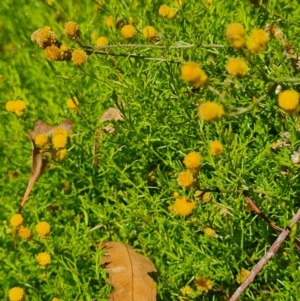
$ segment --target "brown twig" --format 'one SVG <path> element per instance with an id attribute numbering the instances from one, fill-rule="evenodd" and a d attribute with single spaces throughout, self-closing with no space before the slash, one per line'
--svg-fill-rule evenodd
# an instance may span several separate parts
<path id="1" fill-rule="evenodd" d="M 289 227 L 283 230 L 275 241 L 264 256 L 261 259 L 254 267 L 247 278 L 246 279 L 238 288 L 228 301 L 236 301 L 250 284 L 251 283 L 252 283 L 256 276 L 263 268 L 268 262 L 277 252 L 281 245 L 288 236 L 290 232 L 292 227 L 297 223 L 300 218 L 300 207 L 297 212 L 293 217 L 290 223 Z"/>

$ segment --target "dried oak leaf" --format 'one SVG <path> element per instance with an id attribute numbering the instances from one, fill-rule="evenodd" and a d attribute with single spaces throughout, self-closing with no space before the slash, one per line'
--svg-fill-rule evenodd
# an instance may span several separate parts
<path id="1" fill-rule="evenodd" d="M 54 129 L 59 128 L 63 129 L 70 133 L 73 131 L 73 123 L 69 119 L 65 119 L 60 125 L 56 126 L 51 126 L 41 120 L 36 121 L 34 125 L 34 130 L 27 133 L 26 134 L 30 141 L 32 146 L 32 165 L 28 185 L 25 192 L 19 208 L 19 212 L 21 212 L 35 183 L 43 173 L 45 171 L 48 161 L 45 156 L 50 156 L 50 153 L 41 154 L 40 149 L 35 144 L 35 138 L 40 134 L 44 134 L 47 136 L 51 135 Z"/>
<path id="2" fill-rule="evenodd" d="M 156 272 L 156 269 L 153 263 L 146 257 L 134 251 L 132 247 L 119 242 L 106 242 L 101 244 L 101 248 L 105 251 L 106 255 L 101 258 L 101 261 L 105 268 L 109 273 L 109 282 L 115 289 L 109 297 L 110 301 L 156 301 L 156 285 L 153 279 L 147 274 L 151 272 Z"/>

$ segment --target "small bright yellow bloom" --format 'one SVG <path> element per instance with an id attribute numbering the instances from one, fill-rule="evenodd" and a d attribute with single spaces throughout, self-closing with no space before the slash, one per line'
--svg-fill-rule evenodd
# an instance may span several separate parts
<path id="1" fill-rule="evenodd" d="M 24 220 L 21 214 L 16 214 L 12 216 L 10 220 L 10 225 L 12 225 L 14 227 L 18 227 L 22 225 Z"/>
<path id="2" fill-rule="evenodd" d="M 247 269 L 242 268 L 238 273 L 236 277 L 236 280 L 238 284 L 239 284 L 243 283 L 250 274 L 250 271 L 246 270 Z"/>
<path id="3" fill-rule="evenodd" d="M 64 28 L 64 32 L 67 36 L 70 39 L 74 41 L 78 40 L 80 36 L 80 31 L 79 26 L 76 22 L 72 21 L 68 21 L 70 22 L 65 23 Z"/>
<path id="4" fill-rule="evenodd" d="M 41 133 L 42 134 L 38 134 L 35 139 L 34 141 L 35 141 L 36 146 L 41 147 L 39 148 L 43 148 L 47 146 L 48 142 L 48 138 L 45 134 Z"/>
<path id="5" fill-rule="evenodd" d="M 197 152 L 189 152 L 185 157 L 183 162 L 186 168 L 192 171 L 197 171 L 201 165 L 202 159 L 201 155 Z"/>
<path id="6" fill-rule="evenodd" d="M 14 113 L 15 111 L 15 101 L 8 101 L 6 104 L 6 110 L 9 112 Z"/>
<path id="7" fill-rule="evenodd" d="M 51 300 L 54 301 L 59 301 L 61 300 L 55 297 Z"/>
<path id="8" fill-rule="evenodd" d="M 38 254 L 36 259 L 37 259 L 39 265 L 44 268 L 48 266 L 51 262 L 51 258 L 50 254 L 46 252 L 43 252 Z"/>
<path id="9" fill-rule="evenodd" d="M 177 179 L 178 185 L 187 189 L 189 189 L 193 186 L 194 182 L 193 174 L 189 171 L 184 171 L 180 173 Z"/>
<path id="10" fill-rule="evenodd" d="M 210 279 L 201 276 L 197 276 L 195 280 L 195 284 L 198 290 L 206 293 L 213 288 L 214 284 Z"/>
<path id="11" fill-rule="evenodd" d="M 37 224 L 35 228 L 38 234 L 41 238 L 46 238 L 50 233 L 50 226 L 48 222 L 42 221 Z"/>
<path id="12" fill-rule="evenodd" d="M 114 23 L 113 18 L 113 16 L 108 16 L 106 20 L 106 22 L 105 22 L 107 27 L 112 27 Z"/>
<path id="13" fill-rule="evenodd" d="M 32 233 L 30 229 L 25 227 L 21 227 L 18 232 L 18 235 L 24 240 L 30 240 L 31 236 L 32 238 Z"/>
<path id="14" fill-rule="evenodd" d="M 226 31 L 226 36 L 230 44 L 233 48 L 238 49 L 242 48 L 244 45 L 246 40 L 245 37 L 245 30 L 243 25 L 239 23 L 233 23 L 229 25 L 228 24 Z"/>
<path id="15" fill-rule="evenodd" d="M 63 136 L 68 137 L 68 133 L 67 130 L 66 130 L 62 128 L 58 127 L 54 129 L 53 132 L 53 136 L 58 135 L 65 135 Z"/>
<path id="16" fill-rule="evenodd" d="M 267 42 L 268 42 L 269 38 L 268 33 L 261 29 L 254 29 L 248 39 L 247 43 L 247 47 L 250 53 L 252 54 L 256 54 L 263 51 Z"/>
<path id="17" fill-rule="evenodd" d="M 204 234 L 209 237 L 217 237 L 216 231 L 214 229 L 207 227 L 206 226 L 203 230 Z"/>
<path id="18" fill-rule="evenodd" d="M 167 18 L 171 19 L 175 17 L 176 15 L 176 11 L 175 10 L 171 8 L 167 16 Z"/>
<path id="19" fill-rule="evenodd" d="M 189 200 L 185 197 L 178 197 L 180 198 L 176 198 L 173 208 L 173 211 L 178 214 L 182 216 L 187 216 L 191 214 L 195 207 L 195 203 Z"/>
<path id="20" fill-rule="evenodd" d="M 58 61 L 60 58 L 60 50 L 56 45 L 52 45 L 45 48 L 45 55 L 48 60 L 54 61 Z"/>
<path id="21" fill-rule="evenodd" d="M 158 12 L 160 16 L 165 17 L 171 19 L 176 16 L 176 11 L 174 10 L 169 6 L 164 4 L 165 5 L 161 5 Z"/>
<path id="22" fill-rule="evenodd" d="M 205 86 L 207 82 L 208 78 L 207 74 L 204 72 L 196 62 L 190 61 L 183 65 L 181 69 L 181 77 L 185 80 L 193 84 L 195 88 L 197 88 Z"/>
<path id="23" fill-rule="evenodd" d="M 185 286 L 180 289 L 180 292 L 184 295 L 190 295 L 194 293 L 194 289 L 188 285 Z"/>
<path id="24" fill-rule="evenodd" d="M 12 229 L 7 227 L 6 230 L 6 234 L 11 234 L 12 233 Z"/>
<path id="25" fill-rule="evenodd" d="M 15 114 L 18 116 L 22 116 L 24 113 L 26 106 L 25 102 L 22 100 L 16 100 L 15 103 Z"/>
<path id="26" fill-rule="evenodd" d="M 103 47 L 107 45 L 108 43 L 108 39 L 105 37 L 99 37 L 96 42 L 96 46 L 101 47 Z"/>
<path id="27" fill-rule="evenodd" d="M 9 290 L 8 295 L 10 301 L 21 301 L 25 300 L 25 294 L 23 289 L 19 287 L 13 287 L 13 288 Z"/>
<path id="28" fill-rule="evenodd" d="M 67 107 L 74 113 L 76 113 L 79 105 L 79 102 L 77 98 L 75 97 L 71 98 L 70 97 L 67 101 Z"/>
<path id="29" fill-rule="evenodd" d="M 198 114 L 200 118 L 206 121 L 216 120 L 221 118 L 225 113 L 222 105 L 214 102 L 205 102 L 201 104 L 200 104 L 198 108 Z"/>
<path id="30" fill-rule="evenodd" d="M 279 107 L 286 111 L 288 114 L 292 114 L 296 111 L 299 104 L 299 93 L 293 90 L 285 90 L 279 94 L 278 101 L 278 103 Z"/>
<path id="31" fill-rule="evenodd" d="M 244 77 L 248 72 L 248 67 L 246 63 L 241 59 L 237 58 L 230 58 L 227 63 L 226 69 L 228 73 L 228 74 L 239 77 Z"/>
<path id="32" fill-rule="evenodd" d="M 179 193 L 177 192 L 173 192 L 172 197 L 176 198 L 179 197 Z"/>
<path id="33" fill-rule="evenodd" d="M 217 155 L 221 153 L 223 149 L 223 144 L 222 146 L 221 142 L 217 141 L 212 141 L 210 144 L 210 151 L 212 155 Z"/>
<path id="34" fill-rule="evenodd" d="M 49 26 L 46 26 L 46 27 L 39 29 L 32 33 L 31 37 L 31 41 L 35 43 L 40 47 L 45 49 L 47 47 L 52 45 L 56 43 L 57 39 L 57 37 L 54 32 L 53 32 Z"/>
<path id="35" fill-rule="evenodd" d="M 156 35 L 156 31 L 154 27 L 152 26 L 147 26 L 143 28 L 142 32 L 143 36 L 145 39 L 155 37 Z"/>
<path id="36" fill-rule="evenodd" d="M 58 149 L 60 148 L 64 148 L 66 146 L 67 142 L 67 138 L 66 136 L 62 134 L 57 134 L 59 135 L 55 135 L 52 137 L 52 141 L 54 148 Z"/>
<path id="37" fill-rule="evenodd" d="M 72 60 L 74 64 L 79 66 L 85 64 L 87 60 L 88 56 L 86 52 L 82 49 L 80 48 L 76 48 L 72 53 Z"/>
<path id="38" fill-rule="evenodd" d="M 134 26 L 130 24 L 123 26 L 121 30 L 121 33 L 124 38 L 128 39 L 133 38 L 136 32 L 136 30 Z"/>

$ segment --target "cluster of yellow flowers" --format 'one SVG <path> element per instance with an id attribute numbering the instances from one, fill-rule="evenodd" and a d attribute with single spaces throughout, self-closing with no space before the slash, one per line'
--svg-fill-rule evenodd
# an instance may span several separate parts
<path id="1" fill-rule="evenodd" d="M 67 154 L 67 149 L 65 148 L 68 141 L 68 133 L 65 129 L 59 128 L 55 128 L 52 133 L 51 139 L 51 143 L 49 139 L 49 138 L 50 137 L 43 133 L 38 134 L 35 138 L 34 141 L 35 145 L 41 149 L 41 152 L 45 152 L 47 149 L 48 151 L 51 146 L 53 147 L 53 155 L 56 160 L 62 160 Z"/>
<path id="2" fill-rule="evenodd" d="M 226 36 L 231 46 L 236 49 L 242 49 L 246 43 L 247 48 L 251 55 L 252 54 L 256 54 L 263 51 L 267 42 L 268 42 L 269 38 L 268 33 L 262 29 L 256 29 L 252 30 L 251 34 L 247 39 L 245 29 L 243 25 L 239 23 L 233 23 L 229 25 L 228 24 L 226 31 Z"/>
<path id="3" fill-rule="evenodd" d="M 213 288 L 214 284 L 212 280 L 203 276 L 198 276 L 196 277 L 195 278 L 194 283 L 196 287 L 198 292 L 203 293 L 207 293 Z M 180 289 L 181 294 L 184 296 L 192 297 L 192 298 L 198 295 L 192 287 L 188 285 L 186 285 Z M 188 300 L 192 300 L 186 297 L 179 297 L 179 300 L 181 301 Z"/>
<path id="4" fill-rule="evenodd" d="M 6 110 L 9 112 L 14 113 L 18 116 L 20 117 L 21 116 L 24 114 L 26 106 L 25 102 L 22 100 L 11 100 L 6 103 Z"/>
<path id="5" fill-rule="evenodd" d="M 160 16 L 165 17 L 169 19 L 171 19 L 175 17 L 176 15 L 176 11 L 172 8 L 169 6 L 165 4 L 164 4 L 162 5 L 161 5 L 158 12 Z"/>
<path id="6" fill-rule="evenodd" d="M 59 42 L 56 35 L 48 25 L 46 27 L 39 29 L 32 33 L 31 37 L 31 41 L 35 43 L 40 47 L 44 49 L 46 58 L 52 61 L 68 61 L 72 60 L 75 65 L 81 65 L 85 63 L 87 59 L 88 55 L 83 49 L 79 48 L 72 51 L 68 45 Z M 79 40 L 80 35 L 80 31 L 79 27 L 77 23 L 73 21 L 70 21 L 64 24 L 64 33 L 70 40 L 75 41 Z"/>

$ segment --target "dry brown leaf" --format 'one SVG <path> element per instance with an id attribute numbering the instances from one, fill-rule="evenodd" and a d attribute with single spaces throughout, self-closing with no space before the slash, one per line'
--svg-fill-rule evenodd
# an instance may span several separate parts
<path id="1" fill-rule="evenodd" d="M 45 157 L 46 156 L 51 154 L 45 152 L 44 156 L 40 151 L 40 149 L 36 146 L 34 141 L 38 134 L 43 134 L 48 135 L 52 134 L 53 130 L 57 128 L 65 129 L 69 133 L 71 133 L 73 129 L 73 123 L 69 119 L 65 119 L 60 125 L 56 126 L 51 126 L 41 120 L 36 121 L 34 126 L 34 130 L 30 132 L 26 133 L 26 134 L 30 141 L 32 146 L 32 165 L 28 185 L 25 192 L 19 208 L 19 212 L 21 212 L 35 183 L 43 173 L 45 171 L 48 161 Z"/>
<path id="2" fill-rule="evenodd" d="M 105 251 L 106 255 L 100 259 L 105 268 L 109 273 L 109 283 L 114 287 L 114 291 L 109 297 L 110 301 L 156 301 L 156 285 L 153 279 L 147 274 L 151 272 L 156 272 L 156 269 L 153 263 L 146 257 L 138 253 L 130 246 L 117 242 L 106 242 L 101 244 L 101 248 Z"/>
<path id="3" fill-rule="evenodd" d="M 106 110 L 100 118 L 100 122 L 103 123 L 103 122 L 113 120 L 123 122 L 124 120 L 124 118 L 120 111 L 118 109 L 110 107 L 107 111 Z"/>

